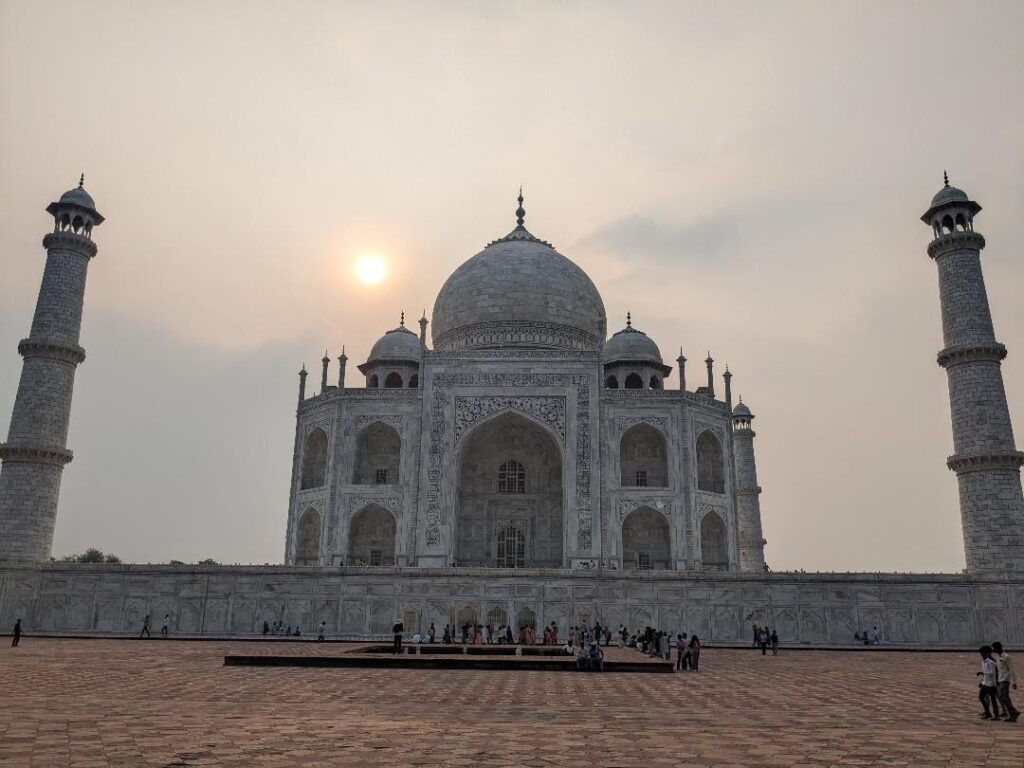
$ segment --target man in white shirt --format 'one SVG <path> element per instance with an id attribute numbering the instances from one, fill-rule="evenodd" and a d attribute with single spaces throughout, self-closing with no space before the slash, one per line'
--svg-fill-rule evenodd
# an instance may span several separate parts
<path id="1" fill-rule="evenodd" d="M 1010 656 L 1004 652 L 1001 642 L 994 642 L 992 646 L 993 654 L 997 669 L 997 684 L 999 700 L 1006 714 L 1006 722 L 1016 722 L 1020 713 L 1013 704 L 1010 692 L 1011 686 L 1015 691 L 1017 687 L 1017 680 Z"/>
<path id="2" fill-rule="evenodd" d="M 980 716 L 981 719 L 999 719 L 999 709 L 997 685 L 997 667 L 992 655 L 992 648 L 987 645 L 982 647 L 978 650 L 982 658 L 981 669 L 977 674 L 979 678 L 979 699 L 983 708 L 983 712 Z"/>

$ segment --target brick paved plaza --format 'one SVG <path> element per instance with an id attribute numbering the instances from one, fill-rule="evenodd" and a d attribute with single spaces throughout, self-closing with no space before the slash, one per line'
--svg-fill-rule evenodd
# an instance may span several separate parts
<path id="1" fill-rule="evenodd" d="M 26 639 L 19 650 L 0 645 L 0 686 L 5 700 L 0 715 L 0 765 L 5 766 L 403 766 L 751 766 L 1024 766 L 1024 725 L 978 721 L 975 681 L 976 655 L 963 653 L 790 652 L 764 658 L 755 651 L 705 649 L 699 674 L 656 675 L 537 672 L 223 667 L 225 653 L 339 653 L 345 646 L 281 641 L 268 643 Z"/>

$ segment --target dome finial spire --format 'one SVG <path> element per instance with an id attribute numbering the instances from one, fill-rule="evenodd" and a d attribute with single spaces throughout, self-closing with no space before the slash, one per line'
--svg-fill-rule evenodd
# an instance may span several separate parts
<path id="1" fill-rule="evenodd" d="M 78 187 L 80 189 L 82 189 L 84 184 L 84 172 L 82 172 L 80 176 L 80 179 Z"/>
<path id="2" fill-rule="evenodd" d="M 405 314 L 404 310 L 401 311 L 400 320 L 400 326 L 404 328 L 404 322 Z"/>
<path id="3" fill-rule="evenodd" d="M 631 312 L 627 310 L 627 328 L 631 328 Z"/>
<path id="4" fill-rule="evenodd" d="M 945 169 L 944 172 L 944 184 L 945 188 L 950 186 L 949 181 L 948 174 Z"/>
<path id="5" fill-rule="evenodd" d="M 519 205 L 516 211 L 517 221 L 517 226 L 524 226 L 525 211 L 523 207 L 524 198 L 522 192 L 522 186 L 520 185 L 518 198 L 517 199 Z"/>

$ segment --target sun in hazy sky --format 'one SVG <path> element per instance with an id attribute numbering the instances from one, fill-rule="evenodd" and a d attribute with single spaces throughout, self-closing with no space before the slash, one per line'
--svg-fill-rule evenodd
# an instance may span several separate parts
<path id="1" fill-rule="evenodd" d="M 388 271 L 386 262 L 379 256 L 375 254 L 363 254 L 357 258 L 354 266 L 354 270 L 358 280 L 363 283 L 369 285 L 376 285 L 386 278 Z"/>

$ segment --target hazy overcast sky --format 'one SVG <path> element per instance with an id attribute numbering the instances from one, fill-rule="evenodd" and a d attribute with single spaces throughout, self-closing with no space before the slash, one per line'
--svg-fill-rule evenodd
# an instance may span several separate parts
<path id="1" fill-rule="evenodd" d="M 525 185 L 527 226 L 587 270 L 605 297 L 611 331 L 622 327 L 627 309 L 673 365 L 680 346 L 697 368 L 709 349 L 754 411 L 767 561 L 777 569 L 958 571 L 964 564 L 955 476 L 943 465 L 952 448 L 945 375 L 934 360 L 942 344 L 935 266 L 925 254 L 931 231 L 919 221 L 944 171 L 984 207 L 976 226 L 988 239 L 983 261 L 998 337 L 1011 351 L 1003 367 L 1020 446 L 1024 441 L 1024 158 L 1024 3 L 385 2 L 131 2 L 0 2 L 0 432 L 5 435 L 21 366 L 16 344 L 28 331 L 45 258 L 39 239 L 53 225 L 43 208 L 86 172 L 86 185 L 107 221 L 93 233 L 100 250 L 90 267 L 82 339 L 89 358 L 78 370 L 69 442 L 76 460 L 65 470 L 54 549 L 57 555 L 95 545 L 134 561 L 276 562 L 283 554 L 298 368 L 345 346 L 355 365 L 403 310 L 417 318 L 455 267 L 513 226 L 516 188 Z M 353 280 L 352 262 L 367 250 L 385 257 L 392 275 L 373 289 Z"/>

